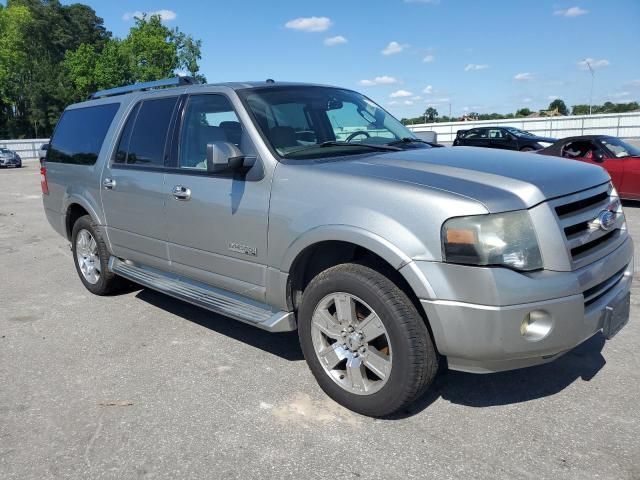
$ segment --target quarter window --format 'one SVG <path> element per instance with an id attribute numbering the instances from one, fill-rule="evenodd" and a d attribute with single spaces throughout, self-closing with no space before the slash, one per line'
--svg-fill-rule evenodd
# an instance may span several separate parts
<path id="1" fill-rule="evenodd" d="M 106 135 L 120 104 L 115 103 L 75 109 L 65 111 L 55 131 L 47 157 L 47 162 L 67 163 L 72 164 L 91 165 L 95 164 Z"/>
<path id="2" fill-rule="evenodd" d="M 121 163 L 150 166 L 164 166 L 164 154 L 170 122 L 177 102 L 177 97 L 146 100 L 135 107 L 128 119 L 119 142 L 115 160 L 116 163 Z"/>

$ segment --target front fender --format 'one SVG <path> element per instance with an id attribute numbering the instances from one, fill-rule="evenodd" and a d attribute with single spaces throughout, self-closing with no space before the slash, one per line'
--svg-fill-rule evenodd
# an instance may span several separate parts
<path id="1" fill-rule="evenodd" d="M 399 272 L 406 280 L 418 298 L 425 299 L 434 298 L 434 290 L 422 272 L 416 265 L 414 261 L 395 245 L 381 236 L 362 228 L 348 225 L 324 225 L 312 229 L 297 237 L 287 249 L 280 267 L 281 272 L 289 272 L 296 258 L 307 248 L 315 244 L 327 241 L 343 241 L 360 246 L 374 253 L 383 259 Z"/>

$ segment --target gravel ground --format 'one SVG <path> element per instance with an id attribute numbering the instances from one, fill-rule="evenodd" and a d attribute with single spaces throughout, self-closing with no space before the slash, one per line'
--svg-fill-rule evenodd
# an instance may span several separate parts
<path id="1" fill-rule="evenodd" d="M 440 376 L 431 391 L 409 410 L 390 420 L 374 420 L 349 412 L 328 399 L 314 381 L 303 360 L 295 334 L 269 334 L 144 289 L 106 298 L 91 296 L 76 276 L 67 242 L 55 234 L 46 222 L 41 205 L 37 165 L 29 162 L 23 170 L 0 170 L 0 475 L 2 479 L 104 478 L 223 479 L 350 478 L 640 479 L 640 417 L 637 406 L 640 395 L 640 336 L 638 280 L 632 298 L 632 319 L 617 337 L 606 344 L 600 334 L 551 364 L 518 371 L 482 376 L 452 372 Z M 626 205 L 631 235 L 640 236 L 640 206 Z"/>

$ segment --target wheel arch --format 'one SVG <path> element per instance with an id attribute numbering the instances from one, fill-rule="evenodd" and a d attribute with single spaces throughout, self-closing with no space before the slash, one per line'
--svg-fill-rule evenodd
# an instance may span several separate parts
<path id="1" fill-rule="evenodd" d="M 335 229 L 319 228 L 293 243 L 287 252 L 282 271 L 288 272 L 286 292 L 288 307 L 297 311 L 305 287 L 317 274 L 333 266 L 343 263 L 355 262 L 364 264 L 384 275 L 397 285 L 410 299 L 424 320 L 431 334 L 431 327 L 420 302 L 420 298 L 433 298 L 433 288 L 412 260 L 393 244 L 371 232 L 347 226 L 340 226 Z"/>
<path id="2" fill-rule="evenodd" d="M 100 224 L 96 210 L 85 200 L 81 197 L 77 196 L 69 196 L 65 202 L 64 215 L 67 240 L 70 240 L 72 235 L 73 227 L 78 218 L 84 215 L 88 215 L 98 224 Z"/>

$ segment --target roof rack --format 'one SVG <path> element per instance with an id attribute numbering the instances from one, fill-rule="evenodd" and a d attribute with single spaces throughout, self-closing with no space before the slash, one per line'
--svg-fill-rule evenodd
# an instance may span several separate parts
<path id="1" fill-rule="evenodd" d="M 94 93 L 89 96 L 90 100 L 95 99 L 119 95 L 134 92 L 166 87 L 175 87 L 200 83 L 192 77 L 186 76 L 178 76 L 176 77 L 148 82 L 138 83 L 126 86 L 118 87 L 99 91 Z"/>

